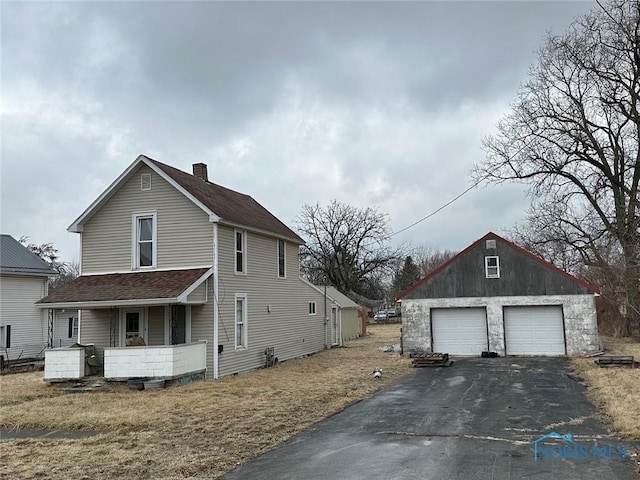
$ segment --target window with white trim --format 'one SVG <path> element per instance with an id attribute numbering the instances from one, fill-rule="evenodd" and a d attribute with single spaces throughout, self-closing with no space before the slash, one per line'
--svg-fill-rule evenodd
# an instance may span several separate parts
<path id="1" fill-rule="evenodd" d="M 79 328 L 78 317 L 69 317 L 68 320 L 68 338 L 71 339 L 77 339 L 78 337 L 78 332 Z"/>
<path id="2" fill-rule="evenodd" d="M 142 212 L 133 214 L 133 269 L 152 268 L 156 268 L 157 234 L 157 229 L 156 212 Z"/>
<path id="3" fill-rule="evenodd" d="M 286 274 L 286 257 L 285 240 L 279 238 L 277 242 L 278 266 L 278 277 L 285 278 Z"/>
<path id="4" fill-rule="evenodd" d="M 486 278 L 500 278 L 499 256 L 485 256 L 485 270 Z"/>
<path id="5" fill-rule="evenodd" d="M 235 348 L 247 348 L 247 299 L 246 294 L 235 294 Z"/>
<path id="6" fill-rule="evenodd" d="M 235 230 L 235 272 L 243 274 L 246 273 L 246 231 L 239 230 Z"/>
<path id="7" fill-rule="evenodd" d="M 313 302 L 309 302 L 309 315 L 315 315 L 316 313 L 316 302 L 312 301 Z"/>
<path id="8" fill-rule="evenodd" d="M 152 183 L 151 182 L 151 175 L 152 174 L 148 173 L 146 174 L 142 174 L 141 177 L 141 190 L 144 191 L 150 191 Z"/>

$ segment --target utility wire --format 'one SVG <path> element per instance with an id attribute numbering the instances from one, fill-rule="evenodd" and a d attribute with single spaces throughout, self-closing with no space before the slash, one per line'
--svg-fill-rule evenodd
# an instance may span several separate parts
<path id="1" fill-rule="evenodd" d="M 397 231 L 389 235 L 388 238 L 390 238 L 409 229 L 430 218 L 438 213 L 459 199 L 479 185 L 486 177 L 486 176 L 478 180 L 473 184 L 461 193 L 448 202 L 438 208 L 427 215 L 408 226 Z"/>

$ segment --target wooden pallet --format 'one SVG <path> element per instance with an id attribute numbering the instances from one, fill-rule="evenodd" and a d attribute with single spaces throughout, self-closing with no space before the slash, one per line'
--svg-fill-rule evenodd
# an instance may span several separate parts
<path id="1" fill-rule="evenodd" d="M 618 367 L 625 366 L 633 368 L 635 367 L 634 356 L 618 355 L 602 355 L 594 362 L 603 368 L 614 367 Z"/>
<path id="2" fill-rule="evenodd" d="M 451 366 L 454 362 L 449 360 L 449 355 L 446 353 L 428 353 L 424 354 L 413 354 L 409 356 L 412 358 L 412 363 L 413 367 L 432 367 Z"/>

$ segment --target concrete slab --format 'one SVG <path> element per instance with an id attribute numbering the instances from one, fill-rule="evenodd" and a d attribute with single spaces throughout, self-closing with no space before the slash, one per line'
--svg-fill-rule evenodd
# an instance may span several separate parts
<path id="1" fill-rule="evenodd" d="M 623 442 L 609 434 L 595 417 L 595 407 L 585 398 L 585 388 L 570 374 L 566 359 L 552 358 L 457 359 L 453 367 L 442 369 L 417 369 L 394 386 L 378 393 L 317 424 L 310 430 L 289 440 L 281 446 L 239 467 L 225 476 L 228 480 L 266 478 L 291 479 L 432 479 L 445 480 L 504 479 L 537 480 L 558 479 L 636 479 L 633 462 L 628 459 L 602 458 L 595 456 L 593 448 L 611 447 L 614 454 Z M 564 435 L 570 432 L 573 443 L 557 439 L 547 439 L 539 443 L 542 452 L 554 452 L 568 458 L 546 458 L 541 454 L 535 459 L 533 441 L 553 431 Z M 580 458 L 580 452 L 587 452 L 587 458 Z"/>

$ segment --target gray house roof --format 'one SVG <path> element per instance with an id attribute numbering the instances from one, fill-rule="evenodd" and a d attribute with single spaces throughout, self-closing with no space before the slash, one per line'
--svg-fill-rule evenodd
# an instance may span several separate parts
<path id="1" fill-rule="evenodd" d="M 26 247 L 9 235 L 3 233 L 0 237 L 0 273 L 16 273 L 45 276 L 56 275 L 56 271 L 50 268 L 48 264 L 35 254 L 29 251 Z"/>

